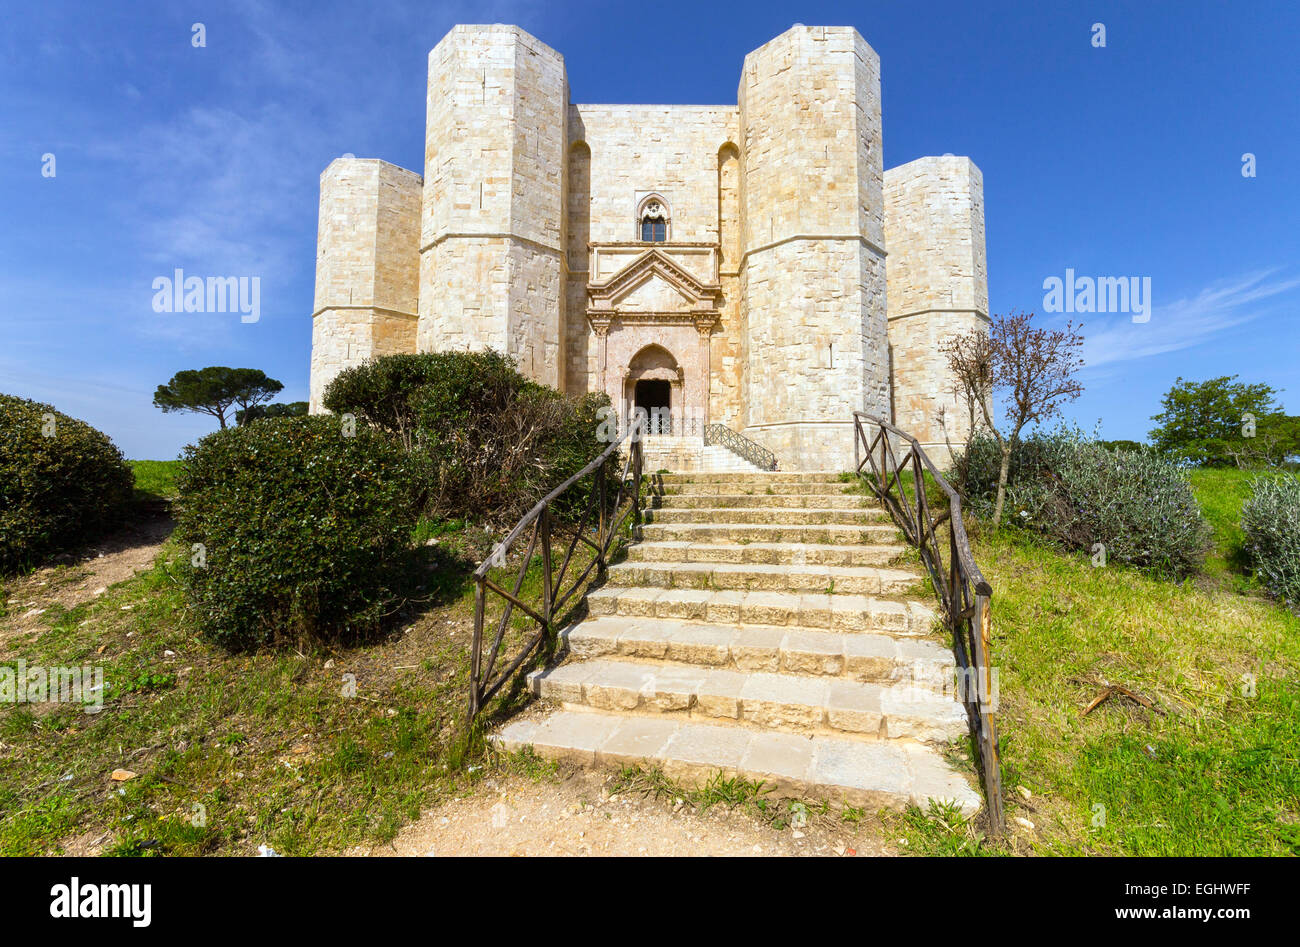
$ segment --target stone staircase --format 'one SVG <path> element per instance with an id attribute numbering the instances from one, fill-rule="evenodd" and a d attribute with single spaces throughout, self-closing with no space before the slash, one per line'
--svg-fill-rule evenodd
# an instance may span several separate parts
<path id="1" fill-rule="evenodd" d="M 874 808 L 948 799 L 970 813 L 982 804 L 978 793 L 941 758 L 940 746 L 967 733 L 965 710 L 951 695 L 952 653 L 932 636 L 935 616 L 917 570 L 898 564 L 907 547 L 878 504 L 856 493 L 835 474 L 699 472 L 657 476 L 640 542 L 630 547 L 626 560 L 611 566 L 605 586 L 587 594 L 589 617 L 565 630 L 569 660 L 529 676 L 530 688 L 548 702 L 548 712 L 510 722 L 495 738 L 507 750 L 531 745 L 538 754 L 591 764 L 660 766 L 671 778 L 697 783 L 718 772 L 762 781 L 782 793 Z"/>
<path id="2" fill-rule="evenodd" d="M 705 445 L 703 437 L 697 434 L 684 436 L 664 435 L 645 435 L 642 440 L 643 468 L 649 474 L 661 469 L 669 469 L 678 471 L 731 472 L 742 473 L 761 472 L 760 468 L 722 445 Z"/>

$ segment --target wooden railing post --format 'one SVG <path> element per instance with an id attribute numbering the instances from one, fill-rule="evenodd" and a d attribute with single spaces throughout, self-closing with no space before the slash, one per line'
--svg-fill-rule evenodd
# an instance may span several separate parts
<path id="1" fill-rule="evenodd" d="M 543 605 L 542 614 L 545 620 L 545 632 L 548 639 L 553 638 L 554 633 L 552 607 L 553 599 L 552 575 L 551 538 L 551 523 L 550 508 L 549 504 L 543 507 L 540 518 L 543 567 Z"/>
<path id="2" fill-rule="evenodd" d="M 993 685 L 990 661 L 991 613 L 989 597 L 977 592 L 971 623 L 975 667 L 980 691 L 976 696 L 980 708 L 979 719 L 980 724 L 979 737 L 983 777 L 991 834 L 1001 835 L 1005 828 L 1005 819 L 1001 790 L 1000 767 L 994 711 L 992 705 Z"/>
<path id="3" fill-rule="evenodd" d="M 607 517 L 606 516 L 606 477 L 604 467 L 597 467 L 596 475 L 598 479 L 597 492 L 598 520 L 597 544 L 600 549 L 598 556 L 598 569 L 603 572 L 607 566 L 605 558 Z"/>
<path id="4" fill-rule="evenodd" d="M 640 525 L 639 520 L 642 508 L 641 493 L 642 469 L 644 457 L 640 440 L 634 440 L 632 447 L 634 452 L 633 467 L 634 493 L 634 509 L 631 526 L 635 538 L 639 538 L 640 532 Z"/>
<path id="5" fill-rule="evenodd" d="M 953 638 L 954 655 L 964 676 L 961 697 L 969 716 L 971 738 L 980 764 L 990 835 L 1002 834 L 1005 828 L 994 706 L 994 669 L 991 665 L 991 586 L 985 581 L 972 555 L 961 512 L 961 497 L 931 461 L 915 438 L 885 421 L 864 412 L 854 412 L 855 462 L 859 476 L 864 477 L 902 532 L 916 545 L 943 605 L 945 623 Z M 946 499 L 947 511 L 935 522 L 926 491 L 926 470 Z M 913 466 L 912 481 L 916 494 L 911 503 L 907 500 L 900 468 L 910 462 Z M 946 518 L 949 531 L 949 558 L 945 565 L 938 530 Z M 890 440 L 891 431 L 907 446 L 901 462 Z M 869 427 L 878 433 L 873 440 L 856 438 Z M 873 470 L 863 473 L 862 447 Z M 880 462 L 876 463 L 878 446 Z"/>
<path id="6" fill-rule="evenodd" d="M 469 702 L 469 719 L 473 720 L 480 708 L 479 704 L 481 689 L 481 656 L 485 603 L 485 587 L 484 582 L 481 578 L 476 580 L 475 608 L 471 660 L 471 682 Z"/>

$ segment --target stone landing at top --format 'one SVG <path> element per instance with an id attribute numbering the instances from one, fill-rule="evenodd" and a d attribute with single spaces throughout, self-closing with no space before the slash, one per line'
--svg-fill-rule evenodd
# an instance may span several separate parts
<path id="1" fill-rule="evenodd" d="M 643 460 L 643 470 L 648 473 L 667 470 L 674 473 L 695 472 L 716 472 L 761 473 L 762 469 L 723 446 L 705 444 L 702 437 L 691 436 L 651 435 L 642 440 Z"/>

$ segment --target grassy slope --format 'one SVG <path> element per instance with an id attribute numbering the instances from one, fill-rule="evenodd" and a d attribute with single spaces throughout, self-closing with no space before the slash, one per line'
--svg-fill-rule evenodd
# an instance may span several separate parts
<path id="1" fill-rule="evenodd" d="M 969 826 L 913 813 L 904 832 L 916 850 L 1207 855 L 1300 854 L 1300 619 L 1257 595 L 1241 595 L 1254 584 L 1233 569 L 1241 568 L 1239 513 L 1251 475 L 1231 470 L 1194 471 L 1192 485 L 1214 530 L 1215 546 L 1205 572 L 1219 581 L 1176 583 L 1154 580 L 1125 567 L 1093 568 L 1086 557 L 1063 555 L 1008 533 L 976 539 L 975 555 L 994 587 L 995 661 L 1001 672 L 999 717 L 1012 837 L 1006 845 L 977 846 Z M 1112 697 L 1084 718 L 1082 712 L 1108 683 L 1121 685 L 1155 702 L 1154 712 L 1122 697 Z M 1016 817 L 1035 823 L 1032 831 L 1013 821 Z M 1030 790 L 1026 800 L 1014 787 Z"/>
<path id="2" fill-rule="evenodd" d="M 42 854 L 79 849 L 102 837 L 107 854 L 251 854 L 263 842 L 286 854 L 336 853 L 353 845 L 382 842 L 440 797 L 468 792 L 483 776 L 504 770 L 544 773 L 548 766 L 526 757 L 485 757 L 478 745 L 467 756 L 460 728 L 466 704 L 473 597 L 467 564 L 434 576 L 444 604 L 425 608 L 401 634 L 371 645 L 330 653 L 230 656 L 200 639 L 185 619 L 183 597 L 166 563 L 183 551 L 171 544 L 153 570 L 112 587 L 107 593 L 69 610 L 53 607 L 36 619 L 33 632 L 0 642 L 0 664 L 24 658 L 30 666 L 102 666 L 109 685 L 104 709 L 93 715 L 69 704 L 0 705 L 0 855 Z M 540 597 L 540 570 L 533 569 L 522 591 L 527 601 Z M 74 578 L 75 568 L 64 567 L 41 579 L 56 583 Z M 518 641 L 530 624 L 516 613 L 509 641 Z M 120 767 L 140 774 L 127 782 L 111 782 L 108 774 Z M 355 675 L 356 697 L 344 694 L 344 674 Z M 516 570 L 513 566 L 493 574 L 504 585 Z"/>
<path id="3" fill-rule="evenodd" d="M 133 460 L 128 461 L 134 473 L 137 495 L 145 498 L 170 499 L 175 498 L 176 492 L 174 480 L 181 464 L 180 460 L 157 461 L 153 460 Z"/>
<path id="4" fill-rule="evenodd" d="M 1007 784 L 1023 784 L 1034 796 L 1016 813 L 1037 823 L 1035 847 L 1046 851 L 1201 855 L 1300 852 L 1300 620 L 1264 600 L 1152 580 L 1131 569 L 1094 569 L 1084 557 L 1068 557 L 1007 538 L 980 542 L 976 553 L 996 590 L 996 661 L 1001 670 L 1001 721 Z M 1112 698 L 1084 718 L 1081 711 L 1109 684 L 1120 684 L 1156 703 L 1154 713 L 1124 698 Z M 1092 826 L 1097 805 L 1104 806 L 1105 826 Z"/>
<path id="5" fill-rule="evenodd" d="M 67 706 L 0 706 L 0 854 L 57 852 L 75 838 L 108 835 L 109 852 L 248 853 L 262 841 L 291 854 L 331 851 L 391 837 L 399 825 L 445 793 L 465 791 L 488 770 L 466 770 L 452 735 L 464 702 L 471 599 L 463 587 L 393 640 L 340 653 L 331 669 L 324 655 L 230 657 L 211 649 L 186 627 L 180 594 L 162 566 L 70 611 L 51 609 L 30 638 L 11 642 L 2 658 L 49 664 L 102 663 L 110 681 L 122 682 L 101 714 L 90 716 Z M 976 845 L 969 827 L 912 815 L 898 829 L 916 851 L 1005 851 L 1212 854 L 1300 852 L 1300 620 L 1257 597 L 1233 594 L 1220 583 L 1175 585 L 1122 568 L 1093 569 L 1084 556 L 1066 556 L 1005 535 L 976 538 L 976 556 L 995 588 L 995 658 L 1001 673 L 999 713 L 1010 816 L 1034 821 L 1004 845 Z M 1247 477 L 1211 470 L 1192 480 L 1215 528 L 1221 562 L 1230 563 L 1234 521 Z M 1121 684 L 1157 703 L 1155 713 L 1114 697 L 1083 718 L 1080 714 L 1105 683 Z M 359 698 L 339 699 L 343 673 L 356 674 Z M 118 765 L 141 774 L 125 784 L 110 783 L 106 775 Z M 193 825 L 196 804 L 204 807 L 206 826 Z"/>

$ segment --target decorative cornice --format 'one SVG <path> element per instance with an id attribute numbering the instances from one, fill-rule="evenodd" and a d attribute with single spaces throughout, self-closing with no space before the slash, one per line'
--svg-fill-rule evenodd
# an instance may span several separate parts
<path id="1" fill-rule="evenodd" d="M 721 322 L 718 312 L 707 310 L 679 311 L 670 312 L 656 311 L 625 311 L 614 309 L 587 309 L 587 316 L 592 327 L 598 333 L 607 332 L 613 324 L 630 325 L 670 325 L 693 326 L 702 333 L 711 332 Z"/>
<path id="2" fill-rule="evenodd" d="M 675 249 L 719 249 L 719 244 L 715 241 L 660 241 L 651 245 L 644 241 L 590 241 L 587 245 L 588 249 L 601 248 L 626 249 L 630 248 Z"/>
<path id="3" fill-rule="evenodd" d="M 877 253 L 882 257 L 887 256 L 886 250 L 859 234 L 796 234 L 749 249 L 742 255 L 738 269 L 743 269 L 747 264 L 748 259 L 751 255 L 763 252 L 793 241 L 857 241 Z"/>
<path id="4" fill-rule="evenodd" d="M 932 313 L 972 313 L 987 321 L 989 317 L 987 313 L 977 308 L 972 307 L 960 308 L 937 308 L 937 307 L 912 311 L 895 315 L 887 315 L 887 321 L 889 322 L 914 316 Z"/>
<path id="5" fill-rule="evenodd" d="M 506 232 L 448 232 L 438 236 L 420 248 L 421 253 L 426 251 L 449 239 L 456 238 L 483 239 L 508 239 L 527 244 L 550 253 L 562 254 L 563 250 L 559 247 L 548 244 L 517 234 Z"/>
<path id="6" fill-rule="evenodd" d="M 313 319 L 326 310 L 364 310 L 413 319 L 418 319 L 418 313 L 411 313 L 382 307 L 362 305 L 349 304 L 345 305 L 324 306 L 313 312 L 311 316 Z"/>

